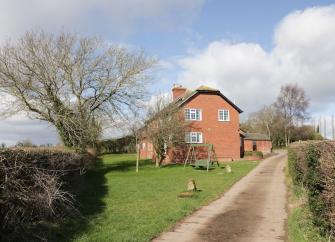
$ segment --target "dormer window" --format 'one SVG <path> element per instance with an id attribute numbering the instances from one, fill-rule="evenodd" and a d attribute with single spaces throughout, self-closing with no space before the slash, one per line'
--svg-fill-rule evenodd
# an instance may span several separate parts
<path id="1" fill-rule="evenodd" d="M 199 121 L 203 118 L 202 117 L 201 109 L 185 109 L 185 120 Z"/>
<path id="2" fill-rule="evenodd" d="M 218 121 L 230 121 L 230 119 L 229 110 L 221 109 L 219 109 L 218 112 Z"/>

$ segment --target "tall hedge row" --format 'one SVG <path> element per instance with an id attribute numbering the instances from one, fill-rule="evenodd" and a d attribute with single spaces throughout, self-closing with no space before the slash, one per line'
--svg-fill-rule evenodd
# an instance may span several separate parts
<path id="1" fill-rule="evenodd" d="M 319 228 L 321 233 L 325 235 L 330 235 L 333 240 L 335 239 L 335 142 L 329 141 L 316 141 L 312 142 L 305 142 L 293 143 L 289 148 L 289 162 L 288 164 L 289 172 L 294 184 L 299 186 L 303 186 L 307 192 L 308 204 L 313 216 L 313 223 Z"/>
<path id="2" fill-rule="evenodd" d="M 112 153 L 116 154 L 123 153 L 136 153 L 135 137 L 133 136 L 125 136 L 125 137 L 114 139 L 104 140 L 99 142 L 98 145 L 99 151 L 102 153 Z"/>
<path id="3" fill-rule="evenodd" d="M 64 218 L 75 214 L 76 210 L 75 201 L 73 195 L 69 192 L 67 184 L 68 179 L 83 169 L 87 160 L 83 155 L 71 151 L 38 149 L 0 149 L 0 241 L 33 241 L 44 240 L 44 231 L 39 227 L 43 224 L 56 222 Z"/>

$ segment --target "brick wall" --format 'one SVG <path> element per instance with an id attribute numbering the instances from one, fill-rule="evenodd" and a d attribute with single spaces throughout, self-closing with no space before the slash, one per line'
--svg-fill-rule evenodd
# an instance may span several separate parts
<path id="1" fill-rule="evenodd" d="M 201 121 L 188 121 L 188 131 L 193 132 L 202 132 L 203 143 L 213 144 L 217 156 L 219 160 L 235 160 L 240 158 L 240 148 L 239 119 L 239 112 L 220 96 L 212 93 L 202 93 L 194 96 L 193 98 L 180 108 L 181 115 L 184 115 L 185 108 L 194 108 L 202 110 L 202 117 Z M 154 158 L 154 151 L 152 145 L 149 140 L 143 139 L 141 142 L 141 146 L 140 155 L 142 159 L 150 158 Z M 168 157 L 165 162 L 166 163 L 171 161 L 176 162 L 183 162 L 186 156 L 186 151 L 180 151 L 180 149 L 176 149 L 168 152 Z M 218 110 L 220 109 L 229 110 L 230 121 L 218 121 Z"/>
<path id="2" fill-rule="evenodd" d="M 256 151 L 260 151 L 264 153 L 265 154 L 270 153 L 272 148 L 272 143 L 271 141 L 263 140 L 257 140 L 256 143 Z M 251 140 L 244 140 L 244 147 L 245 151 L 253 151 L 253 141 Z"/>
<path id="3" fill-rule="evenodd" d="M 196 96 L 182 107 L 182 112 L 186 108 L 196 108 L 202 110 L 202 121 L 192 121 L 188 124 L 191 131 L 202 132 L 203 136 L 203 143 L 208 143 L 213 144 L 217 156 L 219 160 L 230 159 L 240 159 L 240 145 L 239 122 L 239 112 L 221 97 L 214 94 L 203 94 L 203 93 Z M 229 110 L 230 117 L 230 121 L 218 121 L 218 109 L 224 109 Z"/>
<path id="4" fill-rule="evenodd" d="M 146 138 L 145 138 L 140 141 L 140 159 L 152 159 L 154 156 L 154 149 L 152 143 Z"/>

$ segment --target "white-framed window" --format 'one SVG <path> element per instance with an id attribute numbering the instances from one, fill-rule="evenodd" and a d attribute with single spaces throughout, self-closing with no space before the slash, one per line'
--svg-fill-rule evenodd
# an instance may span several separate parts
<path id="1" fill-rule="evenodd" d="M 185 110 L 185 120 L 193 120 L 198 121 L 202 120 L 202 113 L 201 109 L 192 109 L 194 108 L 190 109 L 188 108 L 186 109 Z"/>
<path id="2" fill-rule="evenodd" d="M 218 112 L 218 120 L 221 121 L 230 121 L 230 119 L 229 110 L 221 109 L 219 109 Z"/>
<path id="3" fill-rule="evenodd" d="M 190 132 L 186 133 L 185 139 L 186 143 L 201 143 L 203 142 L 202 133 L 200 132 Z"/>

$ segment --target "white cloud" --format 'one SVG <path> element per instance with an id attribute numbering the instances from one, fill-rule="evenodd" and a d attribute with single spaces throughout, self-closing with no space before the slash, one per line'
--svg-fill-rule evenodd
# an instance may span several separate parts
<path id="1" fill-rule="evenodd" d="M 19 141 L 27 139 L 31 140 L 35 144 L 39 145 L 40 144 L 45 144 L 50 143 L 55 144 L 59 142 L 55 129 L 48 124 L 47 123 L 35 120 L 31 120 L 26 117 L 22 115 L 16 115 L 6 119 L 0 119 L 0 142 L 9 145 L 15 145 Z"/>
<path id="2" fill-rule="evenodd" d="M 112 34 L 123 35 L 128 35 L 140 29 L 159 30 L 164 31 L 186 29 L 199 12 L 204 4 L 205 0 L 97 0 L 31 0 L 27 1 L 17 0 L 2 0 L 0 3 L 0 41 L 10 38 L 17 38 L 25 32 L 32 29 L 41 28 L 48 31 L 56 31 L 63 29 L 88 34 L 103 35 L 107 37 Z M 49 125 L 45 123 L 28 119 L 26 116 L 18 115 L 7 119 L 0 119 L 0 142 L 5 142 L 10 145 L 15 144 L 18 140 L 29 139 L 38 144 L 45 143 L 56 143 L 58 140 L 55 130 Z M 0 112 L 7 104 L 3 104 L 4 98 L 0 96 Z M 169 63 L 162 63 L 166 66 Z"/>
<path id="3" fill-rule="evenodd" d="M 182 70 L 179 76 L 179 82 L 186 86 L 195 87 L 202 84 L 210 85 L 218 88 L 231 99 L 235 99 L 238 105 L 248 113 L 256 110 L 263 105 L 273 103 L 279 91 L 281 85 L 288 83 L 296 83 L 305 89 L 311 101 L 311 112 L 334 112 L 335 94 L 334 96 L 335 82 L 335 5 L 325 7 L 316 7 L 291 13 L 282 20 L 274 32 L 274 48 L 270 51 L 264 50 L 259 44 L 251 43 L 233 43 L 225 41 L 216 41 L 209 44 L 206 48 L 179 60 Z"/>
<path id="4" fill-rule="evenodd" d="M 135 31 L 136 27 L 141 29 L 146 28 L 163 30 L 187 27 L 199 12 L 204 4 L 205 0 L 185 0 L 181 1 L 177 0 L 102 0 L 98 1 L 94 0 L 32 0 L 28 1 L 16 0 L 2 0 L 0 3 L 0 39 L 4 39 L 10 37 L 16 37 L 24 32 L 33 28 L 41 28 L 49 30 L 58 30 L 62 28 L 93 34 L 105 35 L 112 34 L 129 34 Z"/>

